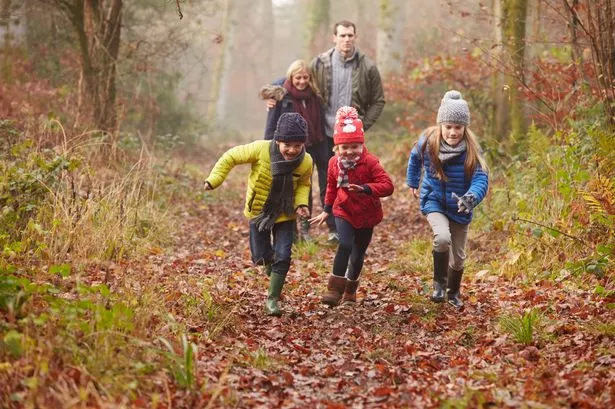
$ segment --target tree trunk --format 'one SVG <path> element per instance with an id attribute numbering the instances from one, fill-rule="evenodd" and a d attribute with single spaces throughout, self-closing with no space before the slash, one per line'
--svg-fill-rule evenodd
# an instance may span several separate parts
<path id="1" fill-rule="evenodd" d="M 258 62 L 257 67 L 259 72 L 265 72 L 268 79 L 272 71 L 272 67 L 274 36 L 274 21 L 272 0 L 259 0 L 257 29 L 259 33 L 257 54 Z"/>
<path id="2" fill-rule="evenodd" d="M 25 8 L 26 6 L 24 2 L 11 0 L 0 0 L 0 48 L 8 50 L 12 47 L 21 43 L 25 34 Z"/>
<path id="3" fill-rule="evenodd" d="M 76 33 L 81 55 L 81 100 L 90 103 L 79 110 L 85 111 L 99 130 L 108 132 L 112 135 L 111 146 L 114 146 L 114 138 L 117 133 L 116 88 L 116 75 L 121 33 L 121 25 L 123 0 L 77 0 L 69 1 L 52 0 L 53 4 L 67 15 Z"/>
<path id="4" fill-rule="evenodd" d="M 258 71 L 262 69 L 264 50 L 271 50 L 270 44 L 265 44 L 266 33 L 271 32 L 271 27 L 263 29 L 261 11 L 256 0 L 233 0 L 233 5 L 231 23 L 231 41 L 229 69 L 225 70 L 225 78 L 222 84 L 222 92 L 219 99 L 221 103 L 219 107 L 218 118 L 221 123 L 226 123 L 230 126 L 246 129 L 253 129 L 257 125 L 262 126 L 263 119 L 262 102 L 257 99 L 257 85 L 263 80 L 258 75 Z M 238 125 L 236 113 L 242 113 L 243 123 Z"/>
<path id="5" fill-rule="evenodd" d="M 406 0 L 380 0 L 380 10 L 379 27 L 377 37 L 377 60 L 380 71 L 384 77 L 390 74 L 401 71 L 405 51 L 404 32 L 404 21 Z"/>
<path id="6" fill-rule="evenodd" d="M 224 85 L 228 82 L 224 79 L 228 74 L 233 43 L 233 30 L 231 22 L 231 17 L 233 6 L 232 0 L 224 0 L 222 8 L 222 12 L 220 32 L 221 46 L 215 64 L 213 75 L 206 119 L 208 124 L 219 122 L 219 118 L 224 115 L 225 99 L 220 97 L 227 93 Z"/>
<path id="7" fill-rule="evenodd" d="M 353 0 L 355 13 L 352 21 L 357 25 L 357 31 L 359 31 L 362 37 L 366 29 L 367 25 L 367 21 L 366 19 L 368 15 L 366 12 L 365 0 Z"/>
<path id="8" fill-rule="evenodd" d="M 331 5 L 329 0 L 309 0 L 306 12 L 306 48 L 308 55 L 307 59 L 309 60 L 321 52 L 328 48 L 326 44 L 330 44 L 328 40 L 333 33 L 330 24 L 329 14 Z"/>
<path id="9" fill-rule="evenodd" d="M 599 94 L 606 114 L 611 127 L 615 128 L 615 28 L 615 11 L 613 5 L 613 0 L 595 0 L 584 3 L 573 0 L 564 0 L 564 5 L 568 11 L 575 29 L 579 28 L 588 38 L 592 53 L 592 61 L 595 69 L 600 90 Z"/>
<path id="10" fill-rule="evenodd" d="M 11 6 L 12 0 L 2 0 L 0 3 L 0 39 L 2 47 L 8 49 L 10 46 L 10 28 Z"/>
<path id="11" fill-rule="evenodd" d="M 597 68 L 598 80 L 600 85 L 603 104 L 611 127 L 615 127 L 615 49 L 614 45 L 615 41 L 615 11 L 613 7 L 612 0 L 603 0 L 599 1 L 589 2 L 587 7 L 588 19 L 594 64 Z"/>
<path id="12" fill-rule="evenodd" d="M 502 142 L 505 141 L 510 131 L 509 111 L 510 99 L 510 87 L 504 74 L 501 70 L 496 70 L 493 75 L 492 82 L 492 92 L 494 104 L 493 107 L 493 117 L 491 129 L 492 134 L 496 136 L 496 139 Z M 502 0 L 492 0 L 492 7 L 494 18 L 493 22 L 495 47 L 492 50 L 494 61 L 504 61 L 504 51 L 503 44 L 504 40 L 503 31 Z"/>
<path id="13" fill-rule="evenodd" d="M 122 0 L 111 0 L 110 5 L 106 8 L 97 0 L 88 0 L 86 6 L 89 10 L 92 25 L 88 27 L 90 42 L 90 60 L 93 64 L 88 72 L 84 72 L 84 76 L 92 75 L 89 94 L 96 97 L 94 109 L 94 120 L 99 128 L 114 134 L 116 130 L 117 120 L 117 114 L 115 104 L 117 91 L 116 86 L 116 76 L 120 42 Z M 86 17 L 88 12 L 86 8 Z"/>
<path id="14" fill-rule="evenodd" d="M 588 82 L 583 67 L 583 52 L 578 40 L 579 20 L 577 14 L 572 11 L 577 8 L 579 1 L 577 0 L 572 0 L 572 3 L 569 8 L 568 0 L 563 0 L 565 4 L 566 8 L 569 13 L 569 20 L 568 24 L 571 44 L 571 57 L 580 75 L 584 82 Z"/>
<path id="15" fill-rule="evenodd" d="M 498 107 L 500 116 L 508 112 L 506 120 L 510 126 L 510 133 L 504 131 L 502 124 L 504 118 L 500 118 L 499 130 L 505 132 L 500 136 L 508 136 L 511 141 L 518 143 L 526 137 L 527 129 L 524 106 L 519 88 L 525 84 L 525 65 L 526 21 L 528 6 L 528 0 L 499 0 L 500 23 L 501 25 L 504 56 L 502 60 L 505 64 L 506 76 L 506 84 L 501 87 L 508 92 L 508 108 L 505 112 L 503 106 Z"/>

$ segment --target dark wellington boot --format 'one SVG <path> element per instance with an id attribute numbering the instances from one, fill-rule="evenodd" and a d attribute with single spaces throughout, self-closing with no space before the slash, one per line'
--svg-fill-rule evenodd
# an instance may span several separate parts
<path id="1" fill-rule="evenodd" d="M 348 280 L 346 284 L 346 287 L 343 296 L 342 302 L 347 302 L 356 303 L 356 294 L 359 284 L 359 280 Z"/>
<path id="2" fill-rule="evenodd" d="M 330 306 L 337 306 L 342 298 L 343 293 L 345 292 L 347 279 L 345 277 L 341 277 L 330 274 L 327 287 L 327 293 L 322 297 L 321 302 Z"/>
<path id="3" fill-rule="evenodd" d="M 438 303 L 444 302 L 446 293 L 447 283 L 447 276 L 449 257 L 449 252 L 437 252 L 433 251 L 434 271 L 433 274 L 433 288 L 434 290 L 431 297 L 431 301 Z"/>
<path id="4" fill-rule="evenodd" d="M 458 271 L 457 270 L 449 269 L 448 274 L 447 299 L 448 303 L 459 309 L 465 306 L 461 299 L 460 288 L 461 281 L 463 273 L 463 269 Z"/>

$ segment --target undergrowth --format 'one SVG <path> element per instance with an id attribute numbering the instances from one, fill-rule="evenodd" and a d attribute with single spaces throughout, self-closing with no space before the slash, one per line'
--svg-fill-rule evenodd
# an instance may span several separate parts
<path id="1" fill-rule="evenodd" d="M 235 325 L 230 308 L 212 289 L 213 282 L 193 282 L 188 293 L 178 293 L 173 283 L 151 272 L 152 277 L 136 276 L 124 267 L 131 261 L 150 253 L 161 254 L 178 227 L 177 217 L 185 212 L 177 203 L 188 203 L 197 198 L 199 175 L 184 171 L 172 161 L 170 151 L 159 158 L 143 149 L 120 151 L 112 161 L 97 143 L 83 143 L 84 137 L 53 137 L 65 142 L 52 148 L 40 145 L 9 121 L 0 122 L 0 339 L 0 400 L 9 407 L 35 407 L 37 398 L 44 395 L 55 401 L 47 403 L 53 407 L 106 402 L 120 396 L 132 401 L 144 395 L 150 397 L 152 406 L 166 392 L 164 385 L 174 384 L 174 388 L 192 390 L 202 386 L 195 375 L 198 351 L 194 345 L 204 337 L 212 341 Z M 63 132 L 60 126 L 46 132 Z"/>

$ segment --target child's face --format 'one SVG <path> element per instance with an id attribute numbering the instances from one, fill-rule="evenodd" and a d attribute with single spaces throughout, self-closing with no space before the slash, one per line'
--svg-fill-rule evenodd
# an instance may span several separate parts
<path id="1" fill-rule="evenodd" d="M 338 153 L 341 158 L 346 159 L 353 159 L 361 155 L 363 148 L 363 144 L 359 143 L 351 143 L 347 144 L 341 144 L 337 145 L 338 149 Z"/>
<path id="2" fill-rule="evenodd" d="M 275 141 L 279 146 L 280 151 L 282 155 L 285 160 L 291 160 L 296 158 L 302 151 L 304 147 L 304 143 L 300 142 L 287 142 Z"/>
<path id="3" fill-rule="evenodd" d="M 441 124 L 442 135 L 447 144 L 451 146 L 455 146 L 463 139 L 465 131 L 465 126 L 460 124 L 445 122 Z"/>

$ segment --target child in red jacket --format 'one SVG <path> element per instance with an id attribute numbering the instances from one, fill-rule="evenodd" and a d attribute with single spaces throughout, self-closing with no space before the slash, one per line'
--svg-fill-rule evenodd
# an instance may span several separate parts
<path id="1" fill-rule="evenodd" d="M 322 299 L 323 303 L 332 306 L 338 305 L 342 299 L 346 302 L 356 302 L 356 294 L 366 251 L 372 237 L 373 229 L 384 217 L 379 197 L 391 196 L 394 189 L 392 181 L 375 156 L 368 152 L 364 144 L 364 134 L 363 125 L 355 108 L 344 106 L 337 111 L 334 132 L 335 155 L 329 160 L 327 187 L 324 210 L 320 215 L 310 219 L 310 224 L 321 225 L 331 213 L 334 215 L 339 239 L 339 244 L 333 266 L 333 272 L 328 281 L 327 292 Z"/>

